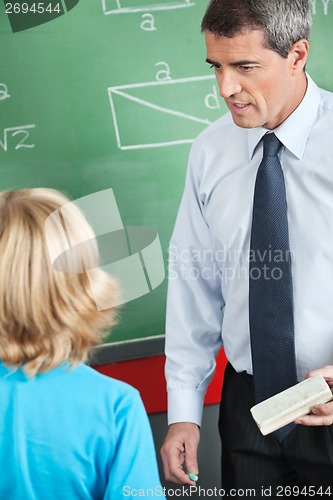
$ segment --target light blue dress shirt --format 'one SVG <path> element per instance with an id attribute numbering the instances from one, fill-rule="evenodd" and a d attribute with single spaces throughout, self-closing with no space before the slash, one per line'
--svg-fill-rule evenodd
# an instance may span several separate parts
<path id="1" fill-rule="evenodd" d="M 148 419 L 138 392 L 129 385 L 102 375 L 96 371 L 82 364 L 70 372 L 66 365 L 29 379 L 22 370 L 12 371 L 0 363 L 0 500 L 115 500 L 137 496 L 148 491 L 164 497 L 158 474 L 154 445 Z"/>
<path id="2" fill-rule="evenodd" d="M 257 170 L 262 158 L 262 137 L 268 131 L 264 128 L 246 129 L 236 127 L 229 113 L 204 130 L 194 143 L 190 155 L 185 188 L 169 250 L 169 280 L 166 334 L 166 373 L 168 385 L 169 423 L 184 421 L 201 423 L 204 394 L 215 370 L 215 357 L 223 343 L 226 354 L 236 371 L 252 373 L 250 342 L 248 300 L 249 285 L 250 235 L 254 187 Z M 287 198 L 294 295 L 295 337 L 298 379 L 302 380 L 309 371 L 333 363 L 333 94 L 318 88 L 307 74 L 308 85 L 306 94 L 300 106 L 274 131 L 284 146 L 279 155 L 285 178 Z M 282 257 L 272 251 L 270 256 L 273 262 Z M 278 270 L 273 270 L 273 278 L 278 279 Z"/>

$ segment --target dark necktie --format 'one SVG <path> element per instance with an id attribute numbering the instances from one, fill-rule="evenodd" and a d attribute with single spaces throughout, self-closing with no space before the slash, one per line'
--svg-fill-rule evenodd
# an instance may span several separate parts
<path id="1" fill-rule="evenodd" d="M 258 170 L 257 175 L 254 194 L 249 275 L 249 311 L 254 388 L 257 403 L 297 383 L 294 338 L 293 299 L 291 265 L 291 256 L 289 246 L 286 194 L 283 172 L 277 155 L 282 144 L 272 132 L 264 136 L 263 143 L 263 158 Z M 286 436 L 294 425 L 290 424 L 277 431 L 275 435 L 280 441 Z"/>

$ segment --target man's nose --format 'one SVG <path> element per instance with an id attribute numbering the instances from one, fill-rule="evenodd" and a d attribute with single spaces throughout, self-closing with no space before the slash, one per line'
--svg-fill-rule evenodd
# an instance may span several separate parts
<path id="1" fill-rule="evenodd" d="M 238 80 L 235 76 L 230 74 L 231 73 L 224 72 L 223 74 L 219 75 L 217 75 L 217 80 L 219 88 L 220 96 L 225 99 L 230 97 L 235 94 L 238 94 L 242 89 L 241 85 Z"/>

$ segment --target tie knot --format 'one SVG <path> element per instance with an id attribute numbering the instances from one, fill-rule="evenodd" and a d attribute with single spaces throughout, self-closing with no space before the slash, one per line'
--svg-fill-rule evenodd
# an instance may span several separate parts
<path id="1" fill-rule="evenodd" d="M 263 157 L 272 157 L 277 156 L 277 155 L 282 144 L 279 139 L 278 139 L 274 133 L 269 133 L 264 136 L 263 141 Z"/>

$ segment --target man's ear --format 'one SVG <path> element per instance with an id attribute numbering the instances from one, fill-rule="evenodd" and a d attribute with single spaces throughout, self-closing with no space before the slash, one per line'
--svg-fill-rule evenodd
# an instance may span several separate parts
<path id="1" fill-rule="evenodd" d="M 305 39 L 301 39 L 294 43 L 290 50 L 288 57 L 290 59 L 292 71 L 296 73 L 302 72 L 308 59 L 309 49 L 309 41 Z"/>

